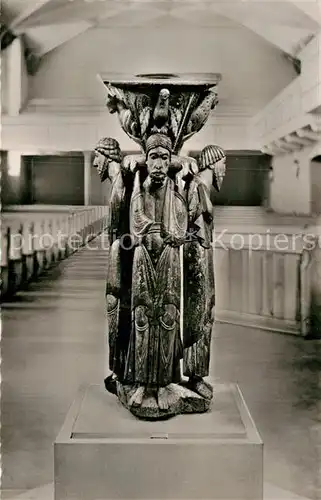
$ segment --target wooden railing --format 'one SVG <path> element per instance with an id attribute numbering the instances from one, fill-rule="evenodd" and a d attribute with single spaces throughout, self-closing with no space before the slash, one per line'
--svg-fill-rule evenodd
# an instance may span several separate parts
<path id="1" fill-rule="evenodd" d="M 91 240 L 106 228 L 108 208 L 104 206 L 74 207 L 57 206 L 12 206 L 5 209 L 1 215 L 1 294 L 3 298 L 12 295 L 24 284 L 36 277 L 55 263 L 77 251 L 80 247 Z"/>
<path id="2" fill-rule="evenodd" d="M 309 328 L 309 318 L 311 303 L 311 251 L 313 244 L 313 232 L 309 234 L 308 225 L 312 219 L 306 218 L 288 217 L 265 213 L 263 209 L 258 208 L 246 209 L 241 207 L 216 209 L 214 242 L 215 248 L 216 301 L 215 311 L 216 320 L 295 334 L 307 335 Z"/>
<path id="3" fill-rule="evenodd" d="M 216 320 L 295 334 L 307 334 L 309 330 L 312 291 L 315 280 L 315 260 L 312 245 L 316 235 L 311 218 L 283 216 L 267 213 L 262 207 L 215 207 L 215 226 L 214 242 L 215 250 L 216 305 L 215 310 Z M 12 295 L 25 283 L 35 278 L 46 269 L 55 263 L 73 253 L 87 241 L 89 241 L 106 228 L 108 208 L 104 206 L 89 207 L 13 207 L 2 214 L 1 262 L 2 296 Z"/>
<path id="4" fill-rule="evenodd" d="M 321 216 L 315 218 L 314 225 L 307 230 L 315 236 L 315 245 L 313 251 L 310 252 L 309 264 L 311 268 L 311 286 L 310 291 L 311 301 L 310 318 L 309 333 L 315 338 L 321 339 Z"/>

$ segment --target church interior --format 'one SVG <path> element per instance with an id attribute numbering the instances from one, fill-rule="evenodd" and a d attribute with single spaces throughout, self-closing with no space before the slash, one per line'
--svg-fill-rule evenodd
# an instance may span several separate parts
<path id="1" fill-rule="evenodd" d="M 28 0 L 3 0 L 1 23 L 1 288 L 2 299 L 1 396 L 1 497 L 7 500 L 54 500 L 54 454 L 53 445 L 80 385 L 99 384 L 104 380 L 106 360 L 105 286 L 108 261 L 107 232 L 111 182 L 101 182 L 93 165 L 95 144 L 104 136 L 117 138 L 124 154 L 136 154 L 140 148 L 120 129 L 117 114 L 110 114 L 106 106 L 106 91 L 101 75 L 167 75 L 219 73 L 218 103 L 203 128 L 183 145 L 184 156 L 197 159 L 204 145 L 217 144 L 226 151 L 226 173 L 220 193 L 212 193 L 214 212 L 215 321 L 212 340 L 211 379 L 214 383 L 236 383 L 239 387 L 264 444 L 264 500 L 319 500 L 321 494 L 321 61 L 321 0 Z"/>

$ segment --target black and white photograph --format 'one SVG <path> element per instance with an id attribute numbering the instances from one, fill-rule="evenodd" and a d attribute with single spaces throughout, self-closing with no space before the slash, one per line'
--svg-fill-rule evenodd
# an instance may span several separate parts
<path id="1" fill-rule="evenodd" d="M 1 365 L 1 478 L 0 497 L 4 500 L 321 500 L 321 0 L 2 0 L 1 17 Z"/>

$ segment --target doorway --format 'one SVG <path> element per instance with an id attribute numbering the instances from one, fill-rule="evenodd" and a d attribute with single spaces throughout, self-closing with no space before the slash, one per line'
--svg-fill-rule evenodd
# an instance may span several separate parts
<path id="1" fill-rule="evenodd" d="M 82 153 L 74 154 L 39 156 L 30 157 L 31 174 L 32 184 L 32 204 L 38 204 L 63 205 L 84 205 L 84 157 Z"/>

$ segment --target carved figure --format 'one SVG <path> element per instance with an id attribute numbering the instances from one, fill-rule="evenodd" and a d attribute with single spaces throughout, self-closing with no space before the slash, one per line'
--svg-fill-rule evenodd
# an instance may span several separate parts
<path id="1" fill-rule="evenodd" d="M 96 145 L 94 162 L 102 181 L 108 178 L 112 184 L 110 203 L 109 237 L 110 249 L 106 294 L 109 348 L 109 374 L 105 380 L 106 389 L 115 394 L 130 411 L 139 417 L 152 419 L 165 418 L 180 413 L 204 412 L 208 410 L 213 396 L 213 388 L 205 379 L 209 372 L 211 335 L 214 318 L 215 291 L 212 240 L 213 222 L 210 195 L 211 186 L 220 189 L 225 172 L 225 152 L 217 146 L 208 146 L 202 150 L 198 162 L 191 158 L 173 154 L 173 141 L 178 141 L 171 126 L 170 90 L 160 89 L 153 112 L 149 101 L 136 100 L 136 115 L 142 116 L 143 108 L 150 107 L 148 127 L 140 127 L 141 154 L 122 157 L 118 142 L 111 138 L 104 138 Z M 182 127 L 183 113 L 181 113 L 180 134 L 184 137 L 189 120 Z"/>
<path id="2" fill-rule="evenodd" d="M 214 109 L 218 102 L 217 95 L 214 89 L 210 89 L 205 95 L 205 96 L 201 102 L 192 113 L 186 129 L 187 134 L 184 138 L 184 142 L 185 141 L 197 132 L 203 127 L 207 120 L 209 116 L 211 110 Z"/>
<path id="3" fill-rule="evenodd" d="M 132 109 L 130 96 L 128 95 L 121 89 L 109 86 L 108 89 L 108 93 L 107 106 L 111 114 L 115 113 L 117 112 L 122 129 L 124 130 L 126 134 L 139 144 L 141 144 L 141 141 L 138 136 L 139 135 L 138 126 L 139 126 L 137 118 L 135 115 L 135 110 Z"/>

